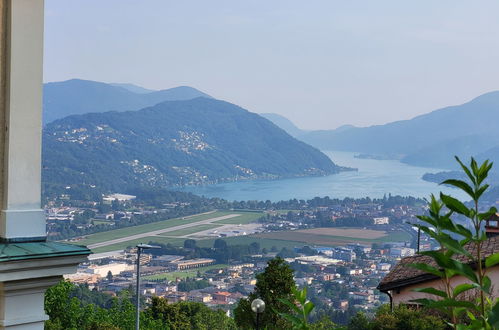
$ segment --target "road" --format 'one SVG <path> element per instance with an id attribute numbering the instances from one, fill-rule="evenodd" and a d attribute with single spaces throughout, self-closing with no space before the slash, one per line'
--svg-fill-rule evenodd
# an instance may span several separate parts
<path id="1" fill-rule="evenodd" d="M 242 215 L 240 214 L 231 214 L 227 215 L 203 220 L 196 222 L 185 224 L 163 229 L 153 231 L 134 235 L 93 244 L 86 246 L 90 249 L 93 249 L 133 240 L 157 235 L 166 233 L 178 230 L 197 226 L 205 224 L 210 224 L 217 221 L 233 218 Z"/>

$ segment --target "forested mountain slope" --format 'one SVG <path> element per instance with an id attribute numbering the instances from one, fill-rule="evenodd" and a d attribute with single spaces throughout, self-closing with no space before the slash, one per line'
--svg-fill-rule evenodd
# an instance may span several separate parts
<path id="1" fill-rule="evenodd" d="M 322 152 L 294 138 L 264 118 L 230 103 L 208 98 L 201 97 L 185 101 L 168 101 L 138 111 L 93 113 L 70 116 L 47 124 L 43 133 L 43 179 L 47 187 L 61 187 L 73 184 L 101 187 L 110 190 L 121 191 L 128 186 L 171 187 L 181 185 L 264 178 L 277 178 L 337 173 L 340 169 Z"/>

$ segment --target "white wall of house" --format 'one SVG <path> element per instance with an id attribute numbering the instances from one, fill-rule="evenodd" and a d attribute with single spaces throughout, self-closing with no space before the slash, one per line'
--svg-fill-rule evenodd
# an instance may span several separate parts
<path id="1" fill-rule="evenodd" d="M 426 282 L 417 284 L 410 286 L 405 287 L 398 292 L 398 294 L 396 290 L 392 290 L 391 292 L 394 304 L 407 303 L 414 299 L 427 298 L 435 299 L 439 297 L 433 295 L 417 292 L 412 291 L 417 288 L 425 288 L 429 287 L 444 291 L 445 291 L 445 287 L 442 280 L 434 280 Z M 490 278 L 492 283 L 492 293 L 493 297 L 499 297 L 499 266 L 495 266 L 487 270 L 487 274 Z M 456 276 L 451 279 L 451 286 L 454 287 L 460 284 L 469 283 L 469 280 L 462 276 Z"/>

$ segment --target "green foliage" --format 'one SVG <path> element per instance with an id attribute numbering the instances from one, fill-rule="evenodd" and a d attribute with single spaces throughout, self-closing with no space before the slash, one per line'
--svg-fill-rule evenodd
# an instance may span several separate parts
<path id="1" fill-rule="evenodd" d="M 177 286 L 178 291 L 187 292 L 194 290 L 204 289 L 205 288 L 210 286 L 209 282 L 205 280 L 197 280 L 189 278 L 186 278 L 185 280 L 178 283 Z"/>
<path id="2" fill-rule="evenodd" d="M 485 193 L 489 186 L 484 183 L 493 164 L 487 161 L 479 165 L 472 157 L 469 166 L 464 165 L 456 156 L 457 160 L 468 180 L 448 179 L 442 183 L 459 189 L 466 193 L 472 200 L 471 207 L 453 197 L 440 193 L 440 201 L 432 195 L 429 204 L 429 215 L 417 217 L 428 225 L 416 225 L 440 244 L 441 249 L 437 251 L 426 251 L 420 253 L 432 258 L 437 266 L 420 263 L 411 264 L 415 268 L 442 278 L 443 288 L 424 288 L 414 290 L 437 297 L 433 299 L 425 298 L 413 300 L 415 302 L 432 309 L 440 310 L 448 315 L 452 327 L 456 329 L 490 329 L 495 326 L 496 313 L 499 309 L 499 299 L 492 301 L 490 296 L 491 290 L 491 280 L 486 274 L 486 268 L 499 263 L 499 253 L 488 256 L 484 262 L 482 244 L 487 238 L 482 231 L 482 222 L 497 212 L 496 208 L 492 207 L 482 213 L 479 204 L 480 197 Z M 455 213 L 468 218 L 474 230 L 470 230 L 451 219 Z M 450 279 L 457 275 L 463 276 L 469 282 L 452 287 Z M 477 291 L 479 297 L 475 300 L 466 299 L 466 293 L 471 290 Z M 470 253 L 467 247 L 473 247 L 474 253 Z M 472 269 L 471 264 L 476 265 L 476 269 Z M 444 207 L 448 210 L 445 214 Z"/>
<path id="3" fill-rule="evenodd" d="M 380 307 L 372 319 L 368 317 L 362 312 L 358 312 L 350 321 L 347 327 L 348 330 L 425 330 L 443 330 L 447 329 L 447 325 L 441 319 L 440 315 L 435 315 L 426 309 L 412 309 L 402 305 L 396 306 L 392 312 L 388 304 Z"/>
<path id="4" fill-rule="evenodd" d="M 123 291 L 118 298 L 111 298 L 111 303 L 105 309 L 90 302 L 84 302 L 73 295 L 78 291 L 78 287 L 65 280 L 47 290 L 45 297 L 45 311 L 50 319 L 46 321 L 45 328 L 52 330 L 124 330 L 133 329 L 135 325 L 135 308 L 127 291 Z M 142 330 L 171 329 L 197 329 L 202 330 L 217 329 L 236 329 L 234 320 L 226 316 L 222 310 L 214 311 L 200 303 L 185 302 L 170 304 L 164 299 L 155 297 L 151 306 L 147 308 L 140 314 Z"/>
<path id="5" fill-rule="evenodd" d="M 338 326 L 332 321 L 329 318 L 325 317 L 309 325 L 309 329 L 312 330 L 326 330 L 337 329 L 339 330 L 343 328 L 336 327 Z"/>
<path id="6" fill-rule="evenodd" d="M 196 246 L 196 240 L 192 239 L 188 239 L 184 241 L 184 248 L 189 249 L 194 249 Z"/>
<path id="7" fill-rule="evenodd" d="M 310 328 L 308 320 L 310 315 L 313 310 L 315 306 L 311 301 L 307 300 L 307 289 L 305 286 L 302 290 L 298 290 L 295 286 L 292 290 L 292 300 L 281 299 L 279 300 L 286 305 L 291 309 L 292 313 L 278 313 L 292 324 L 292 329 L 301 330 L 309 330 Z"/>
<path id="8" fill-rule="evenodd" d="M 172 304 L 168 304 L 167 300 L 159 297 L 153 297 L 151 307 L 145 310 L 145 316 L 155 320 L 161 320 L 168 328 L 173 330 L 190 329 L 208 330 L 215 329 L 225 329 L 229 330 L 236 329 L 234 320 L 226 316 L 222 310 L 214 311 L 201 303 L 183 302 Z"/>
<path id="9" fill-rule="evenodd" d="M 447 326 L 438 315 L 432 315 L 427 309 L 412 309 L 402 305 L 396 307 L 393 312 L 391 312 L 388 305 L 384 305 L 377 310 L 374 320 L 370 323 L 370 329 L 375 330 L 396 330 L 400 329 L 411 330 L 445 330 Z"/>
<path id="10" fill-rule="evenodd" d="M 75 286 L 69 282 L 62 280 L 59 284 L 48 289 L 45 295 L 45 311 L 50 318 L 46 324 L 46 328 L 55 330 L 106 329 L 129 329 L 133 327 L 135 321 L 134 306 L 126 294 L 121 297 L 112 299 L 111 306 L 107 309 L 91 304 L 83 305 L 80 300 L 72 295 Z M 146 326 L 152 322 L 144 322 L 144 329 L 154 329 Z"/>
<path id="11" fill-rule="evenodd" d="M 353 317 L 352 317 L 347 327 L 348 330 L 370 330 L 370 322 L 369 320 L 364 313 L 360 312 L 359 312 Z"/>
<path id="12" fill-rule="evenodd" d="M 217 239 L 214 241 L 213 248 L 216 249 L 225 249 L 227 248 L 227 244 L 225 240 L 221 239 Z"/>
<path id="13" fill-rule="evenodd" d="M 293 278 L 293 271 L 285 261 L 278 257 L 269 261 L 267 266 L 264 271 L 256 276 L 257 281 L 254 292 L 249 295 L 247 299 L 241 299 L 234 311 L 235 321 L 239 328 L 244 329 L 253 329 L 255 326 L 255 314 L 251 309 L 251 303 L 254 299 L 259 298 L 265 302 L 266 307 L 260 318 L 260 324 L 262 328 L 271 329 L 289 329 L 291 325 L 289 321 L 282 317 L 279 313 L 290 313 L 291 309 L 288 305 L 282 302 L 282 299 L 288 300 L 292 300 L 292 291 L 295 286 Z"/>

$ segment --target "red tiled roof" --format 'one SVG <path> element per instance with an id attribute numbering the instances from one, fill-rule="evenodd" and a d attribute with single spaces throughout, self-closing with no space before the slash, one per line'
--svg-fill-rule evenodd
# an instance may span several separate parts
<path id="1" fill-rule="evenodd" d="M 425 272 L 408 266 L 409 264 L 418 263 L 424 263 L 435 267 L 436 265 L 432 257 L 421 255 L 415 255 L 413 256 L 405 257 L 386 275 L 380 283 L 377 288 L 382 291 L 403 287 L 412 284 L 419 283 L 438 278 L 437 276 Z M 488 239 L 482 243 L 482 257 L 485 258 L 491 255 L 491 254 L 499 252 L 499 235 Z M 472 255 L 476 255 L 476 245 L 469 243 L 465 247 Z M 456 260 L 466 261 L 468 258 L 459 254 Z"/>

